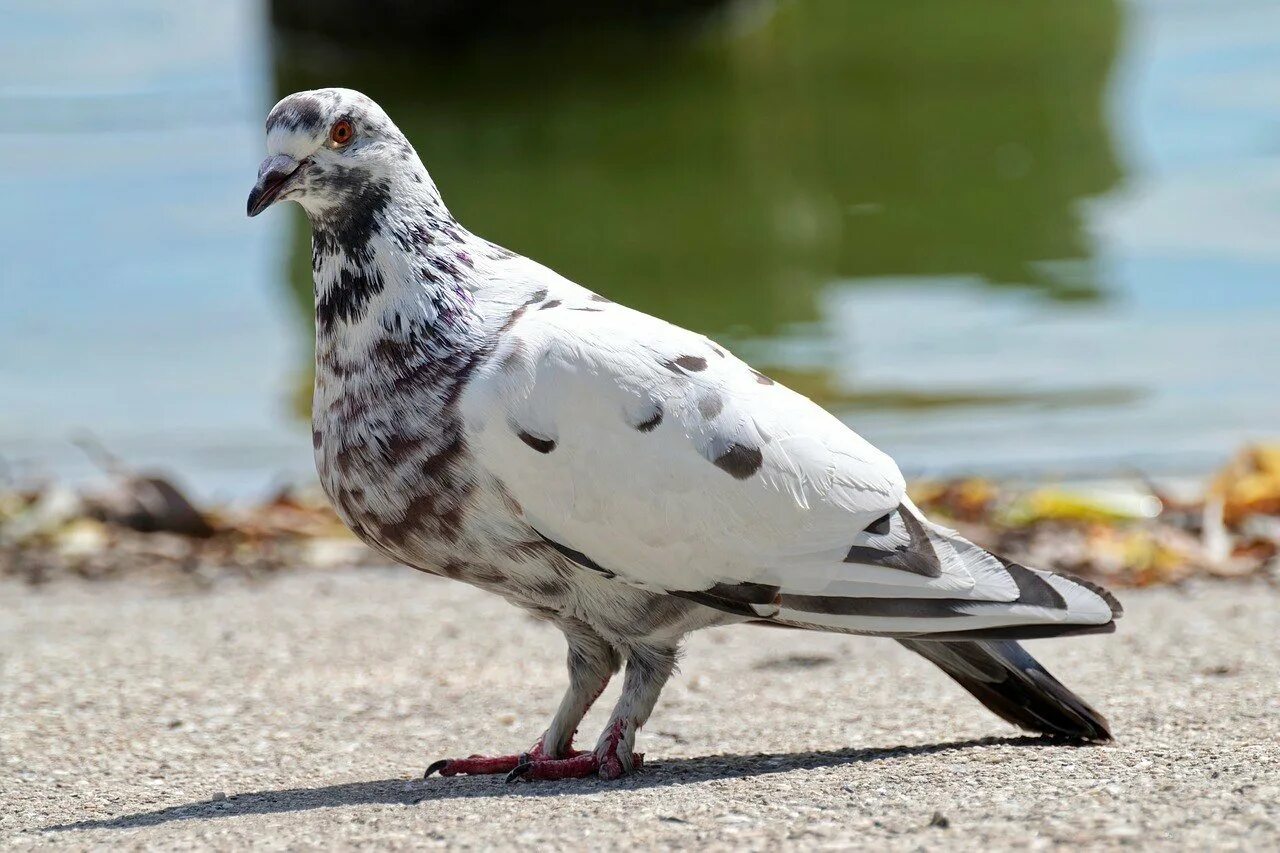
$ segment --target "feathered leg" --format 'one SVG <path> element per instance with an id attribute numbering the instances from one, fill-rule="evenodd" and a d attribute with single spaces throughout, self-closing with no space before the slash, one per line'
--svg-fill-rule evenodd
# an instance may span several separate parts
<path id="1" fill-rule="evenodd" d="M 572 748 L 572 739 L 580 722 L 620 666 L 620 658 L 616 650 L 586 624 L 572 618 L 557 621 L 565 633 L 568 645 L 568 665 L 570 685 L 549 727 L 529 751 L 518 755 L 488 756 L 473 755 L 468 758 L 436 761 L 426 771 L 424 778 L 438 771 L 442 775 L 508 773 L 521 765 L 534 761 L 575 757 L 582 754 Z"/>
<path id="2" fill-rule="evenodd" d="M 598 774 L 603 779 L 615 779 L 640 767 L 644 756 L 633 752 L 636 734 L 648 719 L 666 682 L 674 670 L 677 654 L 676 647 L 637 645 L 627 649 L 627 664 L 622 693 L 600 738 L 594 751 L 561 759 L 538 759 L 532 756 L 510 772 L 508 781 L 520 778 L 544 780 L 579 778 Z"/>
<path id="3" fill-rule="evenodd" d="M 539 742 L 542 754 L 549 758 L 565 757 L 572 752 L 572 740 L 584 716 L 607 686 L 613 674 L 619 669 L 621 662 L 618 652 L 586 624 L 575 620 L 567 620 L 562 626 L 568 640 L 568 663 L 570 686 L 548 728 Z"/>

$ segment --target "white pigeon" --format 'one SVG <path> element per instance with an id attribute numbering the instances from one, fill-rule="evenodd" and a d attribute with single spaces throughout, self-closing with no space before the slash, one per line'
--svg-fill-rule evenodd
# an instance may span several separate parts
<path id="1" fill-rule="evenodd" d="M 1050 675 L 1014 640 L 1111 631 L 1121 608 L 1108 592 L 1086 581 L 1010 563 L 927 519 L 910 501 L 896 463 L 813 402 L 768 378 L 707 338 L 613 302 L 466 230 L 452 217 L 411 144 L 377 104 L 356 91 L 334 88 L 292 94 L 274 106 L 266 122 L 268 152 L 247 204 L 251 217 L 281 199 L 299 202 L 312 223 L 316 324 L 314 455 L 325 492 L 346 524 L 378 551 L 413 568 L 474 584 L 560 627 L 568 641 L 569 689 L 545 733 L 526 754 L 437 761 L 427 773 L 508 773 L 508 780 L 624 775 L 641 764 L 633 744 L 673 669 L 683 635 L 707 626 L 746 623 L 892 637 L 934 662 L 994 712 L 1022 728 L 1078 740 L 1109 740 L 1106 720 Z M 625 659 L 622 693 L 593 751 L 573 750 L 574 730 Z"/>

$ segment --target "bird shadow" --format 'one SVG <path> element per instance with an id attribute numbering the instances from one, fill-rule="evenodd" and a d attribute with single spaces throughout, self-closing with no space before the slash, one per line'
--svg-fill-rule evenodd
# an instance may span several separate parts
<path id="1" fill-rule="evenodd" d="M 822 751 L 747 755 L 729 754 L 648 762 L 640 773 L 611 783 L 595 779 L 568 780 L 551 783 L 505 784 L 502 775 L 440 778 L 421 780 L 390 779 L 323 786 L 249 792 L 106 819 L 86 820 L 43 827 L 44 832 L 102 829 L 128 829 L 152 826 L 177 821 L 202 820 L 370 804 L 396 804 L 411 806 L 433 801 L 503 797 L 556 797 L 609 790 L 637 790 L 698 783 L 716 779 L 745 778 L 792 771 L 898 760 L 987 746 L 1029 747 L 1067 744 L 1061 740 L 1045 737 L 1022 736 L 969 739 L 922 745 L 881 748 L 856 748 Z"/>

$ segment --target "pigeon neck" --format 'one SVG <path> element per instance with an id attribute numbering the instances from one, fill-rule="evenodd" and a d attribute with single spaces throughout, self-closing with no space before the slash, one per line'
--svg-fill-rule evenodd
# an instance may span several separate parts
<path id="1" fill-rule="evenodd" d="M 460 225 L 446 209 L 430 179 L 411 176 L 398 186 L 388 183 L 343 211 L 309 212 L 312 224 L 317 340 L 351 353 L 390 338 L 427 342 L 437 350 L 463 350 L 477 325 L 471 293 L 474 258 L 484 243 Z"/>

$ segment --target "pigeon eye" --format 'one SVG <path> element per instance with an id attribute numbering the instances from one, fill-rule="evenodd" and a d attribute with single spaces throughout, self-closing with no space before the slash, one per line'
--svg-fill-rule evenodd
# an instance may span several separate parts
<path id="1" fill-rule="evenodd" d="M 350 142 L 354 134 L 354 130 L 350 121 L 344 119 L 336 122 L 332 127 L 330 133 L 330 139 L 332 143 L 338 146 L 343 146 Z"/>

